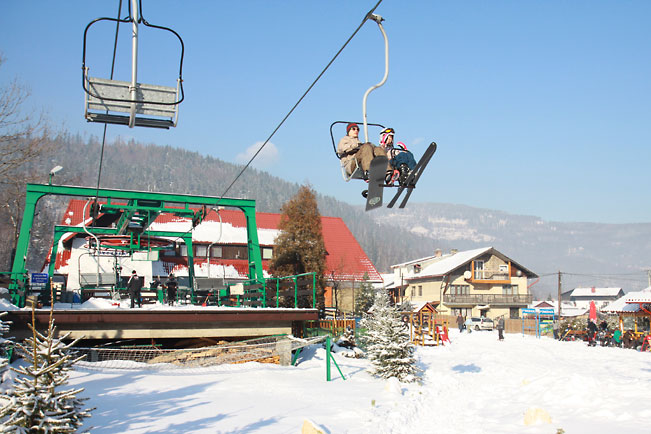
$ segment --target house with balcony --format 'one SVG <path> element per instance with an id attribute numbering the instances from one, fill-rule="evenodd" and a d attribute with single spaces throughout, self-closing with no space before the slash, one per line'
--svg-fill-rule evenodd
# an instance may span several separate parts
<path id="1" fill-rule="evenodd" d="M 519 318 L 521 309 L 526 308 L 532 301 L 532 295 L 529 290 L 528 279 L 537 278 L 536 274 L 492 247 L 486 247 L 465 251 L 454 250 L 444 255 L 440 249 L 432 256 L 421 258 L 392 266 L 393 274 L 393 283 L 388 287 L 396 304 L 408 301 L 414 304 L 424 302 L 434 305 L 439 313 L 451 315 L 461 314 L 466 317 L 475 316 L 484 316 L 495 318 L 503 315 L 507 318 Z"/>

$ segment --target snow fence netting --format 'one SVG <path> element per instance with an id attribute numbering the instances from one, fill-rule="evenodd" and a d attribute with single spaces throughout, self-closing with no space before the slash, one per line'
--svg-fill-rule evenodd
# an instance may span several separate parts
<path id="1" fill-rule="evenodd" d="M 149 347 L 143 348 L 91 348 L 79 347 L 71 348 L 77 355 L 86 357 L 76 363 L 76 367 L 99 369 L 141 369 L 164 370 L 195 368 L 203 368 L 227 364 L 243 363 L 253 361 L 272 363 L 278 363 L 282 352 L 293 351 L 323 341 L 325 336 L 302 339 L 283 335 L 258 338 L 239 342 L 231 342 L 208 347 L 185 349 L 161 349 Z"/>

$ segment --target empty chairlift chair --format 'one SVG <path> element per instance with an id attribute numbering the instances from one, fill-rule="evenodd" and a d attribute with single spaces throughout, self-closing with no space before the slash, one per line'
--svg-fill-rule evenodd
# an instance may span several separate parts
<path id="1" fill-rule="evenodd" d="M 85 118 L 90 122 L 97 122 L 109 124 L 127 125 L 131 128 L 137 126 L 169 129 L 176 126 L 178 118 L 178 107 L 184 98 L 182 81 L 182 70 L 184 47 L 182 39 L 174 30 L 164 27 L 149 24 L 138 12 L 139 0 L 131 0 L 130 16 L 125 19 L 120 19 L 104 17 L 95 20 L 88 24 L 84 32 L 82 68 L 83 72 L 83 87 L 86 95 L 85 100 Z M 131 82 L 89 76 L 89 69 L 86 65 L 86 47 L 88 30 L 93 24 L 105 20 L 132 24 L 132 67 Z M 139 83 L 137 79 L 138 35 L 138 26 L 139 22 L 149 27 L 165 30 L 176 36 L 180 43 L 181 50 L 179 72 L 176 87 L 172 87 Z"/>

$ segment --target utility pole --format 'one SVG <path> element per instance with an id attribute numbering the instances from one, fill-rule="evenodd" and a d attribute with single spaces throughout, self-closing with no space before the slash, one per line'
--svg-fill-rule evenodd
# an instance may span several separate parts
<path id="1" fill-rule="evenodd" d="M 561 271 L 558 271 L 558 316 L 560 319 L 561 313 L 561 290 L 562 286 L 561 281 L 561 275 L 562 275 Z"/>

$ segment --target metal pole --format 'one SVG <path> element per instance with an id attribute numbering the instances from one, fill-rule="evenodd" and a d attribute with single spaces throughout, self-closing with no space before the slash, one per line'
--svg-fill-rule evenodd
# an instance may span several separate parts
<path id="1" fill-rule="evenodd" d="M 561 311 L 561 273 L 559 270 L 558 275 L 558 315 L 560 321 Z"/>
<path id="2" fill-rule="evenodd" d="M 131 84 L 129 89 L 130 91 L 130 97 L 132 101 L 136 101 L 137 97 L 137 67 L 138 45 L 138 23 L 139 17 L 138 4 L 138 0 L 131 0 L 132 20 L 132 71 Z M 135 126 L 136 102 L 131 102 L 130 112 L 129 127 L 132 128 Z"/>
<path id="3" fill-rule="evenodd" d="M 326 375 L 327 381 L 331 381 L 331 371 L 330 360 L 331 356 L 330 347 L 331 349 L 330 340 L 330 336 L 326 336 Z"/>

